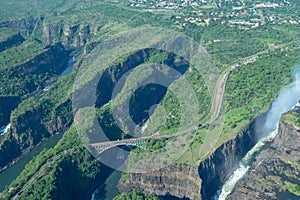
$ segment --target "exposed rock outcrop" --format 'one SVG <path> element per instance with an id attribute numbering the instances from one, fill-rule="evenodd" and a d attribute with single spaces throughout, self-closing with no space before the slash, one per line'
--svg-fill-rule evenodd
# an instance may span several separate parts
<path id="1" fill-rule="evenodd" d="M 58 132 L 65 131 L 70 125 L 72 121 L 71 102 L 69 99 L 60 105 L 55 105 L 50 102 L 45 102 L 25 108 L 20 108 L 26 110 L 15 116 L 11 116 L 11 125 L 10 132 L 6 134 L 0 144 L 0 151 L 1 155 L 0 166 L 0 170 L 6 166 L 10 165 L 14 159 L 15 159 L 23 153 L 29 150 L 44 139 Z M 40 91 L 48 84 L 50 84 L 58 79 L 59 75 L 67 66 L 69 58 L 69 54 L 62 45 L 58 44 L 48 48 L 41 54 L 37 56 L 32 60 L 21 65 L 2 70 L 0 77 L 5 77 L 6 81 L 1 84 L 0 89 L 3 93 L 18 96 L 30 96 Z M 16 105 L 5 112 L 10 114 L 11 110 L 17 106 Z M 40 80 L 37 76 L 42 77 Z M 16 82 L 16 77 L 18 78 Z"/>
<path id="2" fill-rule="evenodd" d="M 223 144 L 210 156 L 200 163 L 199 168 L 199 175 L 203 183 L 201 189 L 202 199 L 210 199 L 214 195 L 215 195 L 217 191 L 225 181 L 229 174 L 236 166 L 239 162 L 252 147 L 256 144 L 257 138 L 256 139 L 255 121 L 254 120 L 242 129 L 238 135 L 233 139 Z"/>
<path id="3" fill-rule="evenodd" d="M 69 99 L 57 107 L 51 104 L 51 102 L 35 106 L 31 109 L 27 110 L 22 114 L 15 117 L 11 120 L 11 127 L 4 140 L 5 141 L 1 141 L 0 151 L 1 155 L 0 164 L 0 171 L 12 164 L 15 159 L 18 159 L 21 154 L 25 153 L 30 150 L 36 145 L 50 136 L 59 132 L 63 132 L 67 130 L 71 125 L 73 121 L 73 115 L 72 111 L 71 100 Z"/>
<path id="4" fill-rule="evenodd" d="M 46 108 L 44 104 L 43 104 L 33 108 L 30 110 L 25 111 L 25 113 L 15 118 L 11 121 L 11 125 L 10 132 L 18 142 L 22 149 L 30 148 L 38 143 L 43 139 L 48 137 L 58 132 L 63 132 L 67 130 L 71 124 L 73 119 L 71 105 L 71 101 L 69 98 L 65 103 L 61 104 L 55 111 L 52 115 L 53 107 L 51 106 L 56 107 L 49 102 Z M 59 109 L 65 109 L 70 111 L 66 113 L 59 113 Z"/>
<path id="5" fill-rule="evenodd" d="M 34 18 L 16 20 L 12 21 L 4 21 L 0 22 L 0 28 L 15 28 L 19 29 L 20 33 L 13 37 L 13 41 L 17 41 L 16 39 L 20 40 L 24 37 L 26 38 L 32 36 L 40 40 L 49 45 L 54 45 L 57 43 L 63 43 L 64 47 L 70 49 L 74 49 L 79 47 L 83 47 L 88 41 L 92 33 L 91 29 L 93 30 L 97 30 L 97 25 L 92 26 L 91 24 L 76 24 L 70 25 L 63 22 L 53 23 L 47 23 L 48 18 L 43 16 L 33 19 Z M 0 42 L 0 52 L 2 47 Z M 10 40 L 8 38 L 8 43 Z"/>
<path id="6" fill-rule="evenodd" d="M 129 173 L 127 181 L 122 180 L 119 184 L 118 187 L 121 192 L 126 192 L 131 190 L 136 189 L 145 193 L 154 193 L 161 196 L 166 196 L 170 195 L 181 198 L 201 199 L 201 194 L 199 188 L 201 188 L 201 180 L 198 174 L 197 167 L 192 165 L 179 164 L 175 164 L 153 172 L 140 174 L 140 173 Z"/>
<path id="7" fill-rule="evenodd" d="M 83 47 L 86 43 L 87 42 L 90 35 L 90 25 L 86 24 L 84 24 L 78 25 L 80 24 L 70 26 L 62 23 L 52 24 L 48 24 L 44 22 L 43 23 L 42 28 L 43 36 L 42 34 L 43 40 L 46 44 L 52 45 L 58 42 L 61 42 L 66 48 L 75 49 L 73 48 Z"/>
<path id="8" fill-rule="evenodd" d="M 127 181 L 121 180 L 119 184 L 119 191 L 124 192 L 129 191 L 135 188 L 140 191 L 146 193 L 154 193 L 160 195 L 170 195 L 181 198 L 198 199 L 210 199 L 217 191 L 232 170 L 245 155 L 255 144 L 257 140 L 255 132 L 255 122 L 253 121 L 245 127 L 234 139 L 230 140 L 219 147 L 208 157 L 195 166 L 179 164 L 175 164 L 154 172 L 146 173 L 128 174 Z"/>
<path id="9" fill-rule="evenodd" d="M 296 185 L 300 188 L 300 127 L 295 126 L 294 122 L 284 119 L 293 115 L 291 111 L 290 113 L 283 115 L 279 125 L 278 133 L 273 141 L 257 156 L 255 161 L 252 166 L 248 176 L 243 179 L 236 187 L 232 194 L 227 197 L 231 200 L 250 199 L 300 199 L 300 198 L 290 192 L 288 185 L 290 183 Z M 298 108 L 292 112 L 300 114 L 300 109 Z"/>
<path id="10" fill-rule="evenodd" d="M 10 21 L 4 21 L 0 22 L 0 28 L 15 28 L 19 29 L 21 33 L 25 36 L 29 36 L 31 34 L 35 27 L 35 24 L 39 21 L 43 19 L 42 17 L 40 18 L 34 19 L 30 18 L 26 19 L 22 19 Z"/>
<path id="11" fill-rule="evenodd" d="M 28 62 L 1 70 L 0 76 L 1 80 L 6 80 L 1 83 L 0 88 L 0 95 L 19 96 L 27 95 L 31 94 L 38 89 L 44 88 L 45 86 L 54 82 L 67 66 L 69 58 L 69 52 L 60 44 L 55 44 L 57 45 L 46 48 L 42 53 L 38 55 Z"/>

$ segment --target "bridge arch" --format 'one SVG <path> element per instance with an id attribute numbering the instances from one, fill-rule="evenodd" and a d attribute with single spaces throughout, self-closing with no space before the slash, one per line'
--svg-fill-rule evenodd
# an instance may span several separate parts
<path id="1" fill-rule="evenodd" d="M 123 145 L 126 146 L 135 146 L 140 148 L 146 150 L 146 141 L 144 140 L 125 141 L 124 141 L 120 140 L 120 141 L 113 142 L 90 144 L 95 150 L 98 154 L 100 154 L 109 149 L 114 147 Z"/>

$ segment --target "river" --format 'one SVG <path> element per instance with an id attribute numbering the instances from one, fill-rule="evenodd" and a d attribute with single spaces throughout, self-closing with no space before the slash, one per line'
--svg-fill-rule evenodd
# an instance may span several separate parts
<path id="1" fill-rule="evenodd" d="M 17 177 L 23 170 L 28 162 L 36 157 L 42 150 L 47 149 L 54 147 L 61 138 L 62 138 L 63 134 L 62 133 L 51 136 L 50 138 L 49 138 L 44 142 L 37 146 L 33 148 L 33 150 L 28 153 L 24 156 L 23 156 L 21 160 L 13 165 L 2 172 L 0 174 L 0 192 L 2 192 L 5 188 L 5 186 L 8 186 L 13 180 L 17 178 Z"/>
<path id="2" fill-rule="evenodd" d="M 5 188 L 7 186 L 22 172 L 28 162 L 36 157 L 42 150 L 47 149 L 54 147 L 61 138 L 62 138 L 63 134 L 59 132 L 59 134 L 54 135 L 49 138 L 40 144 L 33 148 L 30 152 L 23 156 L 21 160 L 10 167 L 6 169 L 0 173 L 0 192 L 2 192 Z M 61 77 L 69 75 L 72 71 L 73 67 L 76 57 L 77 53 L 72 53 L 70 59 L 66 68 L 60 75 Z M 7 125 L 2 127 L 0 132 L 2 137 L 7 132 L 10 127 L 10 124 Z M 36 94 L 40 96 L 39 97 L 44 95 L 51 87 L 51 85 L 47 86 L 43 90 L 42 94 Z"/>
<path id="3" fill-rule="evenodd" d="M 233 190 L 238 181 L 242 179 L 247 173 L 256 156 L 268 142 L 270 142 L 276 137 L 277 131 L 279 121 L 282 114 L 288 111 L 297 104 L 300 98 L 300 73 L 296 74 L 294 83 L 293 83 L 284 89 L 273 102 L 270 109 L 266 115 L 266 119 L 263 124 L 263 127 L 259 134 L 261 138 L 257 143 L 245 156 L 240 162 L 237 169 L 233 171 L 232 175 L 228 178 L 221 189 L 217 193 L 212 199 L 219 200 L 225 200 L 226 198 Z M 121 172 L 115 170 L 97 190 L 93 194 L 91 200 L 111 200 L 119 193 L 117 189 L 117 184 L 121 176 Z M 161 199 L 178 199 L 173 197 L 164 197 Z M 290 194 L 281 194 L 285 196 Z"/>
<path id="4" fill-rule="evenodd" d="M 98 189 L 93 193 L 92 198 L 91 200 L 111 200 L 116 196 L 120 193 L 119 192 L 117 188 L 117 185 L 121 177 L 122 172 L 117 170 L 116 170 L 112 172 L 112 173 Z"/>
<path id="5" fill-rule="evenodd" d="M 8 132 L 8 130 L 10 127 L 11 126 L 10 123 L 8 125 L 4 126 L 0 129 L 0 135 L 3 135 Z"/>
<path id="6" fill-rule="evenodd" d="M 244 177 L 245 174 L 249 171 L 251 163 L 253 160 L 255 156 L 263 147 L 266 143 L 271 141 L 275 138 L 277 131 L 273 131 L 267 136 L 263 138 L 248 152 L 244 158 L 240 161 L 239 166 L 233 173 L 225 183 L 222 188 L 221 194 L 217 194 L 217 198 L 214 199 L 225 200 L 227 196 L 231 193 L 234 188 L 236 184 L 240 179 Z"/>
<path id="7" fill-rule="evenodd" d="M 96 190 L 93 194 L 91 200 L 112 200 L 119 194 L 120 194 L 117 188 L 117 186 L 122 174 L 122 172 L 117 170 L 114 170 L 112 173 L 100 187 L 96 189 Z M 170 196 L 160 196 L 160 199 L 163 200 L 188 200 L 186 199 L 181 199 L 168 195 Z"/>
<path id="8" fill-rule="evenodd" d="M 266 143 L 272 141 L 275 137 L 277 133 L 278 125 L 281 115 L 286 112 L 292 109 L 295 105 L 299 104 L 298 102 L 300 98 L 300 73 L 295 74 L 295 81 L 281 92 L 272 104 L 271 109 L 267 112 L 266 119 L 262 124 L 259 134 L 261 138 L 258 142 L 246 155 L 240 162 L 237 169 L 233 171 L 230 177 L 229 177 L 213 199 L 225 200 L 228 195 L 232 192 L 239 180 L 241 180 L 247 173 L 256 156 L 262 149 Z"/>
<path id="9" fill-rule="evenodd" d="M 74 64 L 75 61 L 79 54 L 77 53 L 79 52 L 72 52 L 71 55 L 71 57 L 68 62 L 67 67 L 60 75 L 60 77 L 69 75 L 72 71 Z"/>

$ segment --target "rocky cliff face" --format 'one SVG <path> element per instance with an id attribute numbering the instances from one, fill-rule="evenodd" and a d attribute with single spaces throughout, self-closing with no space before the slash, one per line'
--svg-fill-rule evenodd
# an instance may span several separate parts
<path id="1" fill-rule="evenodd" d="M 195 166 L 179 164 L 175 164 L 154 172 L 142 174 L 128 174 L 128 178 L 126 181 L 122 180 L 119 185 L 119 190 L 122 192 L 129 191 L 135 188 L 140 191 L 146 193 L 154 193 L 160 195 L 170 195 L 181 198 L 198 199 L 210 199 L 217 191 L 228 175 L 232 170 L 245 155 L 256 143 L 255 122 L 253 121 L 242 130 L 240 132 L 235 138 L 225 143 L 219 147 L 208 157 L 197 165 Z"/>
<path id="2" fill-rule="evenodd" d="M 29 36 L 32 32 L 34 29 L 35 25 L 38 21 L 44 19 L 42 18 L 34 19 L 28 18 L 30 19 L 22 19 L 11 21 L 4 21 L 0 22 L 0 28 L 14 28 L 19 29 L 21 33 L 25 36 Z"/>
<path id="3" fill-rule="evenodd" d="M 128 72 L 143 63 L 148 59 L 150 58 L 151 54 L 153 51 L 153 49 L 143 49 L 136 52 L 135 52 L 127 58 L 123 62 L 119 63 L 114 66 L 107 68 L 102 75 L 102 76 L 99 81 L 97 88 L 97 98 L 96 107 L 100 107 L 111 100 L 112 95 L 113 91 L 115 85 L 122 76 L 127 72 Z M 175 62 L 175 55 L 171 53 L 170 53 L 166 59 L 164 60 L 160 60 L 160 62 L 164 63 L 171 67 L 174 67 L 176 63 Z"/>
<path id="4" fill-rule="evenodd" d="M 43 17 L 39 17 L 35 19 L 28 18 L 30 19 L 23 19 L 11 21 L 6 21 L 0 22 L 0 28 L 14 28 L 19 29 L 21 34 L 26 38 L 30 36 L 30 35 L 40 40 L 49 45 L 53 45 L 57 43 L 62 43 L 65 48 L 74 49 L 74 48 L 83 47 L 88 41 L 90 36 L 93 32 L 90 30 L 97 30 L 97 25 L 92 26 L 91 24 L 79 24 L 69 25 L 62 22 L 56 23 L 47 23 L 47 18 Z M 1 49 L 1 43 L 0 45 L 0 51 Z"/>
<path id="5" fill-rule="evenodd" d="M 63 132 L 67 130 L 71 125 L 73 121 L 72 107 L 70 98 L 68 100 L 57 107 L 51 104 L 51 102 L 44 104 L 40 104 L 31 108 L 32 109 L 27 110 L 22 114 L 15 117 L 11 120 L 11 127 L 4 140 L 2 142 L 1 140 L 0 149 L 1 156 L 0 161 L 0 171 L 4 169 L 8 166 L 12 164 L 21 154 L 25 153 L 30 150 L 36 145 L 50 136 L 59 132 Z"/>
<path id="6" fill-rule="evenodd" d="M 136 173 L 129 173 L 127 181 L 122 180 L 118 186 L 120 192 L 132 191 L 134 188 L 142 192 L 147 193 L 154 193 L 158 195 L 164 196 L 168 196 L 170 195 L 181 198 L 201 199 L 201 196 L 199 188 L 201 188 L 201 180 L 198 174 L 197 168 L 196 166 L 180 164 L 174 164 L 165 168 L 149 173 L 142 173 L 144 174 Z"/>
<path id="7" fill-rule="evenodd" d="M 71 101 L 69 98 L 65 103 L 61 104 L 51 115 L 52 111 L 51 106 L 55 107 L 49 101 L 48 108 L 43 105 L 40 105 L 29 110 L 25 111 L 25 113 L 15 118 L 11 121 L 11 125 L 10 132 L 17 141 L 23 151 L 27 148 L 31 148 L 38 143 L 43 139 L 48 137 L 59 132 L 63 132 L 68 129 L 72 122 Z M 61 109 L 66 109 L 70 112 L 62 114 L 56 111 Z"/>
<path id="8" fill-rule="evenodd" d="M 255 121 L 253 121 L 245 127 L 240 132 L 235 138 L 223 144 L 211 155 L 203 161 L 200 164 L 198 168 L 199 172 L 199 175 L 202 180 L 202 185 L 201 189 L 202 199 L 210 199 L 214 195 L 215 195 L 217 191 L 225 181 L 229 173 L 235 168 L 238 163 L 252 147 L 256 144 L 257 138 L 256 139 Z"/>
<path id="9" fill-rule="evenodd" d="M 44 42 L 50 45 L 52 45 L 58 42 L 61 42 L 66 48 L 70 48 L 72 49 L 80 47 L 83 47 L 86 43 L 87 42 L 90 35 L 90 25 L 88 24 L 83 24 L 79 25 L 79 24 L 71 26 L 60 23 L 56 24 L 47 24 L 43 22 L 42 29 L 43 34 L 42 37 Z"/>
<path id="10" fill-rule="evenodd" d="M 58 132 L 65 131 L 70 125 L 72 121 L 71 105 L 71 101 L 69 100 L 59 105 L 55 105 L 51 102 L 45 102 L 42 104 L 32 105 L 21 114 L 11 117 L 11 125 L 10 132 L 6 134 L 0 144 L 0 151 L 1 155 L 0 164 L 0 169 L 8 165 L 21 154 L 27 151 L 44 139 Z M 18 96 L 24 95 L 31 96 L 40 91 L 47 85 L 52 83 L 58 79 L 59 75 L 66 68 L 69 58 L 69 53 L 64 49 L 62 45 L 58 45 L 47 48 L 45 52 L 37 56 L 32 60 L 21 65 L 6 69 L 1 71 L 0 77 L 6 77 L 0 87 L 1 91 L 7 91 L 7 94 Z M 11 109 L 6 111 L 7 114 L 18 105 L 14 105 Z M 18 77 L 17 82 L 14 77 Z M 40 79 L 36 77 L 43 77 Z"/>
<path id="11" fill-rule="evenodd" d="M 257 156 L 255 161 L 250 170 L 249 175 L 240 182 L 235 189 L 232 194 L 227 197 L 231 200 L 250 199 L 300 199 L 300 197 L 295 195 L 296 194 L 300 195 L 300 128 L 294 125 L 296 124 L 288 119 L 293 118 L 294 115 L 300 114 L 300 108 L 296 108 L 293 112 L 283 115 L 279 125 L 278 133 L 273 142 L 271 143 Z"/>
<path id="12" fill-rule="evenodd" d="M 31 60 L 25 63 L 16 66 L 1 70 L 0 77 L 3 81 L 0 86 L 0 94 L 7 96 L 21 96 L 26 95 L 30 96 L 34 93 L 57 80 L 59 76 L 67 66 L 69 58 L 69 53 L 62 45 L 58 44 L 57 45 L 46 48 L 43 52 L 35 57 Z"/>

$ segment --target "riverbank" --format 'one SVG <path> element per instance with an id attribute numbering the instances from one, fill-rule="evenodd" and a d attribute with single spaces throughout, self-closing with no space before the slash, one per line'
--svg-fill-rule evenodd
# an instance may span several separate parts
<path id="1" fill-rule="evenodd" d="M 0 129 L 0 136 L 1 136 L 8 132 L 8 131 L 11 126 L 10 122 L 8 125 L 4 126 Z"/>
<path id="2" fill-rule="evenodd" d="M 37 145 L 33 148 L 24 152 L 21 156 L 8 166 L 0 172 L 0 193 L 4 190 L 6 186 L 10 185 L 10 184 L 22 171 L 29 162 L 31 160 L 35 158 L 42 150 L 46 150 L 51 148 L 55 146 L 60 139 L 61 139 L 63 135 L 62 133 L 58 133 L 58 134 L 52 136 L 46 140 L 43 141 Z"/>
<path id="3" fill-rule="evenodd" d="M 273 140 L 276 134 L 276 129 L 281 115 L 292 108 L 296 104 L 300 98 L 300 82 L 298 80 L 292 84 L 281 93 L 277 97 L 273 102 L 269 111 L 258 117 L 240 131 L 235 138 L 226 142 L 219 147 L 208 157 L 204 160 L 200 162 L 198 166 L 184 165 L 174 164 L 164 169 L 148 173 L 129 173 L 126 180 L 121 180 L 119 184 L 119 191 L 126 192 L 134 188 L 144 193 L 154 193 L 160 195 L 170 194 L 181 198 L 200 199 L 210 199 L 221 193 L 217 191 L 223 187 L 221 186 L 225 183 L 224 188 L 229 188 L 223 191 L 226 195 L 222 195 L 222 200 L 230 193 L 234 186 L 243 176 L 249 169 L 249 165 L 253 162 L 253 157 L 264 148 L 266 144 Z M 191 176 L 191 172 L 190 168 L 197 168 L 198 174 Z M 237 170 L 233 177 L 226 184 L 225 182 L 234 171 L 235 168 Z M 197 191 L 201 190 L 201 195 L 197 195 Z M 199 181 L 200 185 L 195 184 L 195 180 Z M 180 187 L 183 182 L 186 187 Z M 155 163 L 149 163 L 148 167 Z M 189 185 L 188 189 L 186 185 Z"/>
<path id="4" fill-rule="evenodd" d="M 51 134 L 49 138 L 42 138 L 42 140 L 37 144 L 25 149 L 19 156 L 11 161 L 6 165 L 0 169 L 0 192 L 2 192 L 6 186 L 8 186 L 21 172 L 25 167 L 28 162 L 33 159 L 43 150 L 48 149 L 54 147 L 57 143 L 62 137 L 64 133 L 57 133 L 52 135 Z M 74 52 L 70 54 L 72 55 L 69 60 L 68 64 L 60 75 L 61 76 L 66 76 L 70 74 L 71 73 L 76 60 L 76 57 L 78 52 L 74 51 Z M 39 98 L 45 95 L 54 83 L 54 82 L 49 85 L 43 89 L 36 91 L 35 96 Z M 12 133 L 8 132 L 11 127 L 11 123 L 9 123 L 5 128 L 1 134 L 1 135 L 4 139 L 5 135 L 4 135 L 7 131 L 7 135 Z"/>
<path id="5" fill-rule="evenodd" d="M 300 172 L 300 130 L 299 124 L 297 125 L 300 115 L 300 107 L 298 107 L 283 115 L 280 121 L 279 126 L 278 133 L 273 141 L 264 149 L 260 153 L 250 167 L 249 172 L 246 177 L 243 178 L 228 197 L 230 199 L 235 200 L 247 198 L 252 199 L 286 199 L 295 200 L 300 198 L 299 188 L 300 184 L 299 176 Z"/>
<path id="6" fill-rule="evenodd" d="M 281 129 L 277 130 L 279 126 L 279 122 L 282 115 L 283 114 L 291 110 L 296 108 L 299 103 L 298 102 L 300 98 L 300 73 L 295 74 L 295 81 L 281 92 L 272 104 L 271 109 L 267 112 L 265 120 L 260 121 L 258 125 L 260 129 L 259 134 L 261 138 L 257 144 L 246 156 L 240 163 L 239 166 L 226 181 L 222 188 L 222 191 L 219 197 L 217 196 L 220 194 L 215 194 L 219 200 L 225 200 L 227 196 L 231 193 L 235 186 L 248 172 L 251 166 L 254 161 L 257 154 L 268 144 L 274 140 L 277 136 L 277 132 L 281 132 Z"/>

